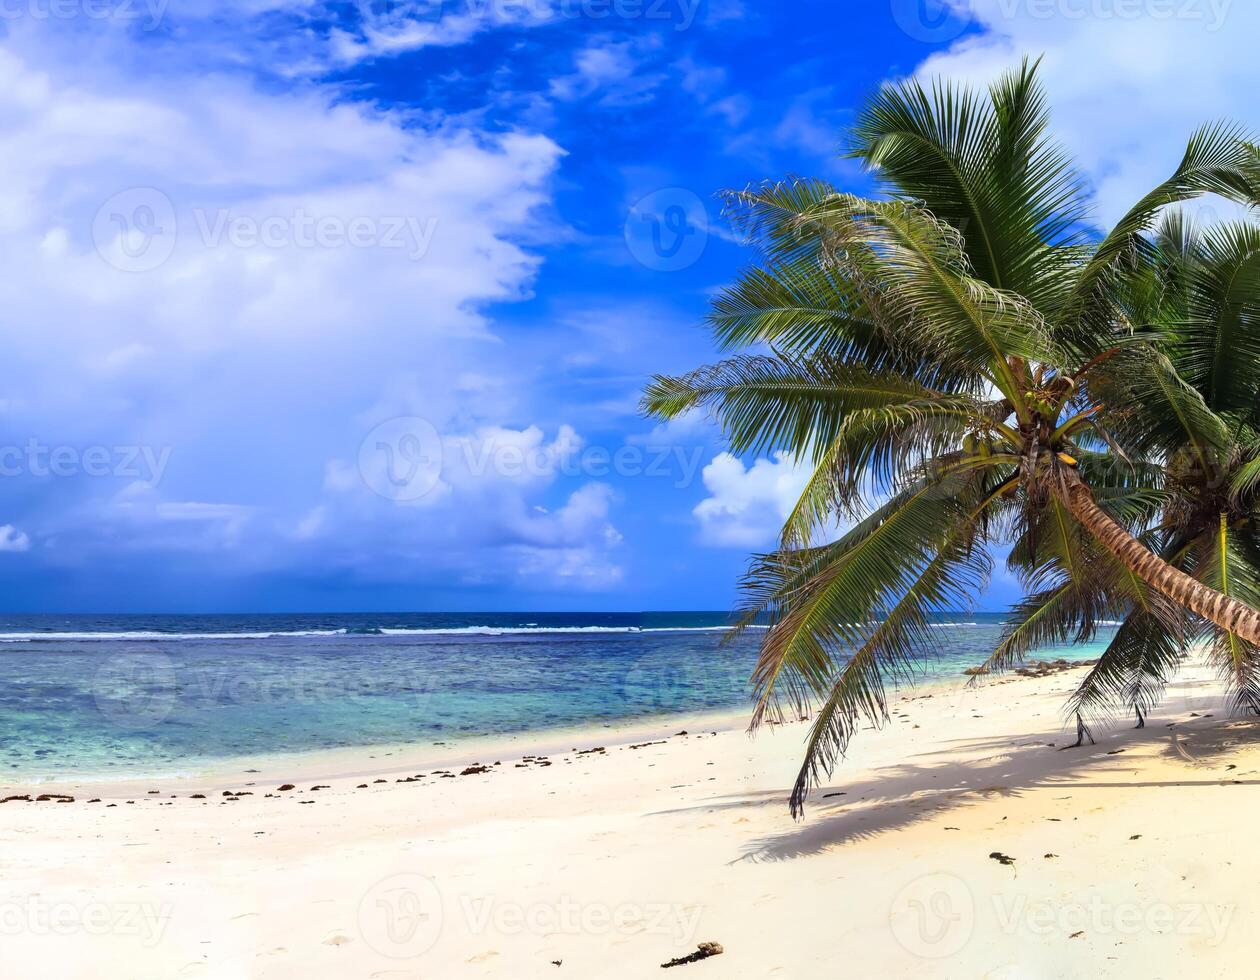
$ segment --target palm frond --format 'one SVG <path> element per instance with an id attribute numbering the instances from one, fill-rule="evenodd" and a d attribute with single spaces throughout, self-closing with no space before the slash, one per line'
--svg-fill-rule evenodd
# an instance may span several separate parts
<path id="1" fill-rule="evenodd" d="M 1082 183 L 1060 148 L 1046 137 L 1048 117 L 1045 94 L 1036 76 L 1036 64 L 1028 61 L 996 81 L 985 97 L 968 88 L 937 80 L 929 87 L 915 79 L 884 87 L 868 104 L 854 129 L 852 155 L 861 159 L 886 188 L 903 200 L 919 202 L 941 221 L 959 230 L 976 277 L 996 287 L 1017 292 L 1045 314 L 1053 309 L 1067 279 L 1056 266 L 1069 259 L 1069 246 L 1082 242 L 1081 223 L 1085 210 Z"/>

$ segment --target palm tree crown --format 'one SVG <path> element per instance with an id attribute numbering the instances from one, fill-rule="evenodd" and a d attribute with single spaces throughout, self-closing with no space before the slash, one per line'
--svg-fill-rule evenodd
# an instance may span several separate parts
<path id="1" fill-rule="evenodd" d="M 792 795 L 793 812 L 844 750 L 860 719 L 886 719 L 885 680 L 906 676 L 932 646 L 932 616 L 971 605 L 988 580 L 995 546 L 1009 545 L 1008 563 L 1026 588 L 989 663 L 999 669 L 1046 641 L 1091 637 L 1102 619 L 1124 622 L 1073 700 L 1079 714 L 1127 703 L 1141 714 L 1153 704 L 1188 637 L 1207 631 L 1240 704 L 1260 711 L 1260 542 L 1254 521 L 1260 476 L 1260 230 L 1240 224 L 1198 231 L 1167 207 L 1208 192 L 1251 202 L 1258 156 L 1237 130 L 1216 124 L 1194 134 L 1177 169 L 1100 238 L 1091 234 L 1083 182 L 1046 133 L 1046 104 L 1033 64 L 1026 63 L 981 95 L 947 83 L 887 85 L 867 106 L 852 134 L 852 151 L 887 192 L 881 199 L 854 197 L 819 181 L 795 180 L 728 194 L 728 212 L 761 258 L 715 301 L 709 322 L 729 358 L 681 377 L 656 377 L 645 394 L 645 410 L 666 419 L 703 407 L 712 410 L 736 452 L 787 451 L 813 471 L 773 553 L 755 556 L 746 579 L 742 625 L 769 620 L 754 675 L 757 704 L 753 720 L 815 710 L 806 756 Z"/>

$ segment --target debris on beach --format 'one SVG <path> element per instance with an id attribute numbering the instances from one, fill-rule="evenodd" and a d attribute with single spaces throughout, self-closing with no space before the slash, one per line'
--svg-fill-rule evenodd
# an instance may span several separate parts
<path id="1" fill-rule="evenodd" d="M 999 851 L 995 851 L 990 853 L 989 857 L 994 860 L 1005 866 L 1013 866 L 1015 863 L 1015 859 Z"/>
<path id="2" fill-rule="evenodd" d="M 661 968 L 670 968 L 700 961 L 723 953 L 724 949 L 721 944 L 714 942 L 704 942 L 699 944 L 696 951 L 683 957 L 675 958 L 661 964 Z"/>
<path id="3" fill-rule="evenodd" d="M 1076 668 L 1096 665 L 1097 660 L 1090 660 L 1070 661 L 1061 658 L 1054 661 L 1038 661 L 1028 665 L 1015 668 L 1013 672 L 1018 676 L 1038 678 L 1045 677 L 1058 673 Z"/>

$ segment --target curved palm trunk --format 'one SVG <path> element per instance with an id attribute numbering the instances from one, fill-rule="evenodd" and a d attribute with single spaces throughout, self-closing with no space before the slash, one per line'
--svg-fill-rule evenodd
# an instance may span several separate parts
<path id="1" fill-rule="evenodd" d="M 1064 480 L 1055 491 L 1081 525 L 1136 575 L 1152 588 L 1185 608 L 1248 641 L 1260 645 L 1260 611 L 1211 588 L 1162 560 L 1141 544 L 1096 503 L 1091 492 L 1074 468 L 1064 467 Z"/>

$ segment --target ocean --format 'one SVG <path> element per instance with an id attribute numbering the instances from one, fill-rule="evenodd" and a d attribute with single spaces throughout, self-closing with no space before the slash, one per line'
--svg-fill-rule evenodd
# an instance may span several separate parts
<path id="1" fill-rule="evenodd" d="M 592 613 L 0 616 L 0 769 L 15 779 L 178 772 L 240 757 L 359 746 L 446 742 L 467 738 L 750 706 L 748 680 L 759 640 L 755 630 L 726 646 L 720 643 L 729 616 L 719 612 L 663 613 Z M 924 682 L 955 677 L 991 652 L 1001 631 L 1001 615 L 958 614 L 936 624 L 940 644 L 921 677 Z M 1083 659 L 1098 655 L 1110 635 L 1106 631 L 1092 644 L 1043 651 L 1044 655 Z"/>

